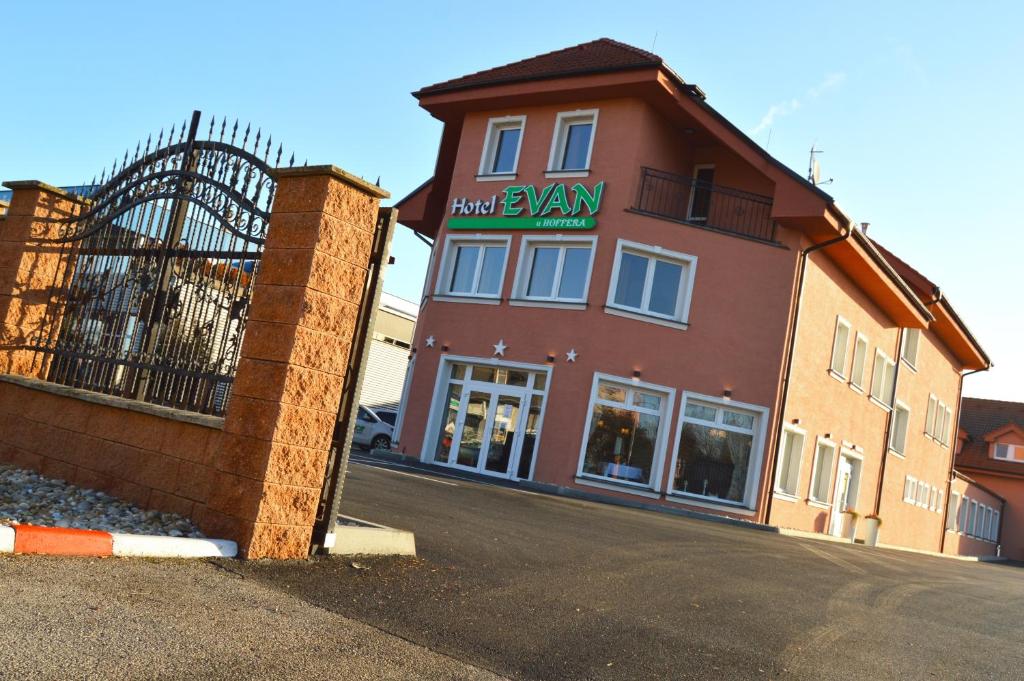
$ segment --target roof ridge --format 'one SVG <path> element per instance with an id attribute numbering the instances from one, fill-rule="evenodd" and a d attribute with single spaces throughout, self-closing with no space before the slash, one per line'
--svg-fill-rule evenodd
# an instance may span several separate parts
<path id="1" fill-rule="evenodd" d="M 970 400 L 978 402 L 987 402 L 992 403 L 992 402 L 1011 405 L 1015 405 L 1024 408 L 1024 402 L 1009 400 L 1004 400 L 993 398 L 983 398 L 964 396 L 963 400 Z"/>

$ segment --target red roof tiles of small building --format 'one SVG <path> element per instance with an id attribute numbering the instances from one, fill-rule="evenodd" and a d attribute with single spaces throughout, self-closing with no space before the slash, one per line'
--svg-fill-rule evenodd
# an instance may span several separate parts
<path id="1" fill-rule="evenodd" d="M 592 41 L 471 74 L 425 87 L 414 93 L 415 97 L 477 87 L 569 76 L 663 66 L 663 61 L 659 56 L 641 49 L 607 38 Z"/>
<path id="2" fill-rule="evenodd" d="M 956 463 L 958 467 L 966 467 L 1019 475 L 1024 475 L 1024 464 L 1020 463 L 992 459 L 989 455 L 989 444 L 985 440 L 985 436 L 1007 425 L 1015 425 L 1024 429 L 1024 403 L 965 397 L 962 402 L 960 422 L 960 428 L 967 433 L 968 438 L 957 458 Z"/>

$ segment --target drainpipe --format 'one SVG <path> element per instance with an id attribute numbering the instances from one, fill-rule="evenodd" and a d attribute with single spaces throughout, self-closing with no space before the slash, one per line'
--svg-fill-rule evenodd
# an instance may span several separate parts
<path id="1" fill-rule="evenodd" d="M 764 517 L 764 523 L 769 523 L 774 495 L 774 487 L 777 470 L 778 456 L 785 412 L 789 391 L 792 365 L 799 322 L 806 268 L 808 256 L 812 253 L 847 240 L 852 234 L 853 226 L 848 226 L 841 236 L 809 247 L 800 251 L 800 263 L 796 291 L 796 303 L 788 344 L 783 381 L 783 393 L 776 419 L 776 436 L 774 446 L 770 449 L 771 462 L 770 466 L 769 485 Z"/>
<path id="2" fill-rule="evenodd" d="M 887 416 L 882 445 L 882 455 L 873 511 L 874 515 L 880 515 L 880 509 L 886 466 L 889 454 L 891 433 L 896 409 L 896 397 L 900 372 L 902 364 L 902 347 L 905 329 L 900 327 L 898 333 L 896 350 L 894 354 L 895 367 L 894 372 L 894 385 L 891 397 L 891 406 Z M 908 423 L 907 433 L 909 437 L 910 432 Z"/>
<path id="3" fill-rule="evenodd" d="M 946 534 L 946 525 L 948 513 L 948 507 L 955 465 L 956 447 L 958 439 L 955 435 L 959 430 L 960 411 L 962 407 L 962 387 L 964 377 L 989 370 L 991 365 L 979 369 L 960 374 L 959 383 L 958 401 L 956 411 L 955 433 L 951 433 L 950 452 L 950 460 L 947 478 L 946 492 L 943 511 L 942 534 L 940 540 L 940 554 L 944 549 Z M 1000 539 L 1003 520 L 1005 513 L 1005 499 L 1000 516 Z"/>

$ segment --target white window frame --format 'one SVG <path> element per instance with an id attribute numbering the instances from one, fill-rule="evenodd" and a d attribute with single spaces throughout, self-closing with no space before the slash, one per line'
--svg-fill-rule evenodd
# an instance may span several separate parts
<path id="1" fill-rule="evenodd" d="M 911 410 L 903 401 L 895 400 L 892 410 L 892 422 L 890 428 L 890 434 L 888 446 L 889 451 L 902 458 L 905 458 L 910 429 Z M 905 413 L 906 422 L 902 426 L 902 440 L 899 447 L 895 447 L 895 439 L 897 435 L 897 420 L 901 412 Z"/>
<path id="2" fill-rule="evenodd" d="M 919 357 L 921 336 L 921 330 L 916 328 L 906 328 L 904 330 L 900 352 L 900 359 L 913 371 L 917 372 L 917 362 Z M 908 348 L 907 342 L 911 335 L 916 339 L 913 345 L 913 357 L 909 358 L 906 356 Z"/>
<path id="3" fill-rule="evenodd" d="M 864 392 L 864 375 L 867 368 L 867 358 L 870 348 L 870 342 L 867 336 L 857 331 L 854 343 L 854 349 L 850 372 L 851 374 L 849 382 L 851 388 L 859 392 Z M 855 369 L 858 355 L 858 350 L 863 348 L 862 363 L 859 377 Z"/>
<path id="4" fill-rule="evenodd" d="M 598 123 L 599 109 L 580 110 L 559 112 L 556 116 L 547 168 L 545 176 L 549 178 L 556 177 L 584 177 L 589 176 Z M 592 125 L 586 160 L 586 167 L 582 169 L 564 169 L 560 167 L 568 137 L 567 133 L 570 125 L 574 123 L 584 122 L 587 118 Z"/>
<path id="5" fill-rule="evenodd" d="M 853 335 L 852 327 L 849 321 L 841 316 L 837 316 L 834 332 L 832 351 L 830 358 L 829 373 L 838 380 L 847 381 L 846 370 L 846 363 L 849 352 L 851 335 Z M 843 343 L 841 360 L 839 361 L 840 369 L 836 371 L 836 367 L 839 351 L 839 347 L 840 329 L 846 329 L 845 339 Z"/>
<path id="6" fill-rule="evenodd" d="M 774 494 L 781 498 L 789 500 L 797 500 L 800 486 L 800 475 L 805 446 L 807 441 L 807 434 L 805 430 L 792 424 L 785 424 L 783 430 L 779 450 L 779 460 L 776 466 L 776 478 L 774 484 Z M 794 437 L 799 439 L 799 448 L 793 452 L 795 459 L 795 478 L 792 485 L 792 490 L 788 490 L 780 483 L 784 469 L 783 462 L 785 455 L 787 442 Z"/>
<path id="7" fill-rule="evenodd" d="M 812 469 L 807 498 L 810 505 L 826 508 L 831 507 L 833 475 L 837 460 L 836 455 L 839 445 L 830 439 L 820 436 L 816 439 L 812 463 Z M 830 448 L 832 452 L 827 470 L 822 470 L 819 464 L 818 457 L 819 449 L 823 446 Z M 815 490 L 822 474 L 829 476 L 824 499 L 818 499 L 815 495 Z"/>
<path id="8" fill-rule="evenodd" d="M 876 348 L 872 370 L 872 377 L 870 391 L 870 398 L 872 402 L 887 410 L 891 409 L 895 394 L 895 361 L 879 348 Z M 891 371 L 893 376 L 890 394 L 887 396 L 888 402 L 875 395 L 875 378 L 876 374 L 875 370 L 880 358 L 884 364 L 881 378 L 882 390 L 886 389 L 889 382 L 886 378 L 886 371 Z M 883 393 L 882 397 L 886 397 Z"/>
<path id="9" fill-rule="evenodd" d="M 999 523 L 1001 514 L 999 510 L 993 510 L 993 521 L 991 531 L 991 541 L 998 544 L 999 538 L 999 529 L 1000 531 Z"/>
<path id="10" fill-rule="evenodd" d="M 564 307 L 574 309 L 584 309 L 589 298 L 589 291 L 596 254 L 598 237 L 556 234 L 547 236 L 524 236 L 521 240 L 515 278 L 515 283 L 510 304 Z M 590 256 L 585 278 L 582 298 L 563 298 L 556 296 L 564 261 L 566 248 L 577 247 L 581 245 L 589 245 Z M 528 287 L 533 265 L 532 254 L 537 247 L 552 247 L 561 249 L 554 275 L 553 291 L 556 295 L 550 297 L 534 296 L 527 296 Z"/>
<path id="11" fill-rule="evenodd" d="M 461 300 L 474 299 L 496 303 L 500 302 L 506 276 L 511 240 L 511 235 L 462 234 L 450 235 L 446 237 L 435 288 L 435 298 L 442 299 Z M 448 291 L 451 277 L 454 272 L 454 261 L 459 246 L 467 244 L 483 247 L 491 245 L 502 245 L 505 249 L 498 286 L 497 294 L 485 294 Z M 479 287 L 479 281 L 483 265 L 482 253 L 478 260 L 474 276 L 475 288 Z"/>
<path id="12" fill-rule="evenodd" d="M 1024 463 L 1024 459 L 1017 458 L 1018 450 L 1020 449 L 1024 449 L 1021 445 L 1016 445 L 1008 443 L 994 442 L 992 444 L 992 458 L 996 460 L 1009 462 Z M 999 447 L 1005 447 L 1007 455 L 1006 457 L 999 457 L 998 455 Z"/>
<path id="13" fill-rule="evenodd" d="M 917 493 L 918 481 L 914 476 L 907 475 L 905 481 L 903 501 L 912 504 L 916 504 L 917 498 Z"/>
<path id="14" fill-rule="evenodd" d="M 662 247 L 620 239 L 616 243 L 616 251 L 608 289 L 605 311 L 609 313 L 650 322 L 666 324 L 678 328 L 685 328 L 688 324 L 689 313 L 694 285 L 697 265 L 697 256 L 669 250 Z M 626 252 L 653 260 L 662 260 L 683 266 L 685 270 L 680 277 L 680 289 L 677 296 L 675 316 L 670 316 L 647 309 L 650 300 L 655 267 L 648 265 L 640 309 L 615 303 L 621 260 L 624 252 Z"/>
<path id="15" fill-rule="evenodd" d="M 945 527 L 946 531 L 956 531 L 956 520 L 958 515 L 959 509 L 960 494 L 957 492 L 951 491 L 948 504 L 946 511 L 946 516 Z"/>
<path id="16" fill-rule="evenodd" d="M 737 401 L 719 396 L 712 396 L 683 390 L 681 398 L 676 427 L 676 434 L 669 466 L 669 472 L 666 492 L 670 500 L 708 508 L 729 510 L 741 508 L 755 510 L 762 477 L 762 469 L 768 421 L 770 411 L 768 407 Z M 674 488 L 675 474 L 685 417 L 686 407 L 690 400 L 707 403 L 721 407 L 754 413 L 757 422 L 754 429 L 743 502 L 739 503 L 694 494 Z"/>
<path id="17" fill-rule="evenodd" d="M 944 446 L 948 446 L 951 441 L 951 433 L 953 424 L 952 413 L 952 406 L 946 405 L 944 410 L 942 424 L 942 429 L 940 433 L 940 443 Z"/>
<path id="18" fill-rule="evenodd" d="M 676 392 L 674 388 L 599 372 L 594 372 L 587 410 L 587 415 L 581 437 L 581 443 L 576 474 L 577 481 L 591 482 L 615 489 L 621 488 L 624 492 L 631 489 L 658 491 L 663 477 L 667 446 L 670 439 L 671 423 L 671 416 L 673 412 Z M 660 394 L 661 400 L 659 427 L 654 456 L 652 460 L 650 478 L 647 484 L 615 479 L 583 472 L 584 464 L 595 403 L 607 404 L 611 406 L 621 405 L 598 399 L 598 387 L 602 381 L 620 386 L 627 390 L 636 389 Z M 630 404 L 629 408 L 640 412 L 654 414 L 654 410 Z"/>
<path id="19" fill-rule="evenodd" d="M 525 133 L 526 115 L 510 115 L 512 116 L 493 117 L 488 120 L 477 177 L 478 181 L 493 181 L 513 179 L 517 175 L 519 159 Z M 501 130 L 518 128 L 520 132 L 512 170 L 505 172 L 495 172 L 491 170 L 497 154 Z"/>
<path id="20" fill-rule="evenodd" d="M 934 393 L 930 393 L 928 399 L 924 432 L 926 436 L 932 439 L 937 439 L 934 437 L 935 429 L 935 422 L 938 411 L 938 398 Z"/>
<path id="21" fill-rule="evenodd" d="M 965 494 L 964 494 L 962 498 L 957 520 L 957 532 L 960 534 L 966 534 L 971 499 Z"/>
<path id="22" fill-rule="evenodd" d="M 975 500 L 971 499 L 971 503 L 970 512 L 968 520 L 968 528 L 967 534 L 975 538 L 978 519 L 978 515 L 979 503 Z"/>
<path id="23" fill-rule="evenodd" d="M 989 541 L 991 540 L 991 525 L 993 509 L 986 505 L 985 507 L 982 534 L 982 538 Z"/>

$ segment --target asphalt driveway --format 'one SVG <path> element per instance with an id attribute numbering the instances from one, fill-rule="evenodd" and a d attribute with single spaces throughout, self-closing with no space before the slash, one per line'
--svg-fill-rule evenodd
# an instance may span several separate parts
<path id="1" fill-rule="evenodd" d="M 416 531 L 419 560 L 366 560 L 354 579 L 349 561 L 325 560 L 312 563 L 251 563 L 240 565 L 241 573 L 268 586 L 470 664 L 518 679 L 1020 679 L 1024 665 L 1024 572 L 1012 566 L 973 563 L 787 537 L 698 520 L 564 499 L 432 475 L 390 464 L 380 468 L 357 464 L 351 468 L 343 511 L 349 514 Z"/>

